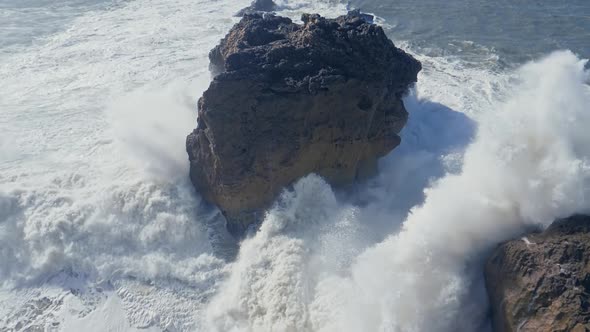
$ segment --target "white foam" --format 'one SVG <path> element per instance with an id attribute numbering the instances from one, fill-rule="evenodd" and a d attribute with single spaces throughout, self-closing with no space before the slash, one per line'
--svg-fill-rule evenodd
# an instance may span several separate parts
<path id="1" fill-rule="evenodd" d="M 203 304 L 225 272 L 224 262 L 213 255 L 208 227 L 213 213 L 200 210 L 200 200 L 188 182 L 184 138 L 195 125 L 197 98 L 209 83 L 207 54 L 235 21 L 231 15 L 249 1 L 231 1 L 222 5 L 205 1 L 172 1 L 140 0 L 82 13 L 71 20 L 67 28 L 21 50 L 11 49 L 0 61 L 0 78 L 3 88 L 0 94 L 0 170 L 0 281 L 3 291 L 1 301 L 15 304 L 0 307 L 1 326 L 36 324 L 47 328 L 63 322 L 68 311 L 56 311 L 58 306 L 48 306 L 26 315 L 21 312 L 46 297 L 54 304 L 73 290 L 86 307 L 84 315 L 98 307 L 87 300 L 94 289 L 110 285 L 112 291 L 126 288 L 125 296 L 116 294 L 122 302 L 123 314 L 133 326 L 180 327 L 181 331 L 199 326 L 193 314 Z M 152 284 L 148 295 L 140 284 Z M 158 314 L 146 315 L 151 309 Z"/>
<path id="2" fill-rule="evenodd" d="M 68 315 L 64 315 L 69 319 L 64 320 L 61 330 L 65 332 L 76 332 L 84 330 L 90 332 L 113 331 L 131 331 L 135 332 L 144 331 L 160 331 L 160 329 L 154 327 L 140 328 L 135 328 L 131 326 L 125 316 L 122 303 L 117 296 L 111 295 L 95 310 L 89 314 L 81 318 L 76 318 Z M 68 307 L 79 307 L 80 305 L 74 296 L 70 296 L 65 299 Z M 66 309 L 73 310 L 71 308 Z"/>

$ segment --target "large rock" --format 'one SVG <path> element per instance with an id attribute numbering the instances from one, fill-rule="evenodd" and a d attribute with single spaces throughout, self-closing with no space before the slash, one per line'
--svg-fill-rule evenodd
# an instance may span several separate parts
<path id="1" fill-rule="evenodd" d="M 491 304 L 494 331 L 565 331 L 585 332 L 590 330 L 590 217 L 578 215 L 554 222 L 545 232 L 529 235 L 521 239 L 510 241 L 501 245 L 493 254 L 486 265 L 486 284 Z"/>
<path id="2" fill-rule="evenodd" d="M 211 69 L 216 75 L 199 102 L 198 126 L 187 138 L 191 180 L 206 200 L 217 205 L 226 217 L 230 231 L 236 235 L 263 217 L 263 213 L 282 189 L 297 179 L 310 173 L 317 173 L 335 185 L 347 184 L 374 171 L 377 158 L 385 155 L 401 142 L 398 134 L 408 118 L 401 97 L 416 80 L 421 67 L 419 62 L 395 46 L 386 36 L 381 27 L 368 23 L 357 12 L 334 19 L 326 19 L 316 15 L 302 15 L 303 24 L 295 24 L 290 19 L 266 14 L 246 15 L 210 53 Z"/>

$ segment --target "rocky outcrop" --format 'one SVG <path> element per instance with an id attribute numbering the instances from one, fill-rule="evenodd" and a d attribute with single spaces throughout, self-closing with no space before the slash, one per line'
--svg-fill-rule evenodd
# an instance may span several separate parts
<path id="1" fill-rule="evenodd" d="M 310 173 L 317 173 L 335 185 L 347 184 L 374 171 L 377 159 L 389 152 L 401 142 L 398 134 L 406 123 L 407 113 L 401 98 L 416 80 L 421 67 L 419 62 L 395 46 L 386 36 L 382 28 L 368 22 L 355 12 L 335 19 L 328 19 L 315 15 L 302 15 L 303 24 L 295 24 L 288 18 L 260 14 L 246 15 L 210 53 L 211 68 L 216 75 L 200 100 L 197 128 L 187 137 L 191 181 L 206 200 L 217 205 L 226 217 L 230 231 L 238 235 L 251 224 L 257 222 L 282 189 L 297 179 Z"/>
<path id="2" fill-rule="evenodd" d="M 272 0 L 254 0 L 251 4 L 250 6 L 244 8 L 238 12 L 235 16 L 240 17 L 241 17 L 248 14 L 253 14 L 259 12 L 271 12 L 275 10 L 277 6 L 275 2 Z"/>
<path id="3" fill-rule="evenodd" d="M 485 272 L 487 289 L 490 298 L 494 331 L 572 331 L 579 332 L 590 331 L 590 217 L 579 215 L 556 221 L 543 233 L 532 234 L 517 240 L 507 242 L 497 248 L 487 263 Z"/>

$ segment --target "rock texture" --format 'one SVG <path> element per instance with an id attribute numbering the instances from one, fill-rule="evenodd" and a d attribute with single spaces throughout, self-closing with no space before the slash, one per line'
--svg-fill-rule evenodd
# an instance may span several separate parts
<path id="1" fill-rule="evenodd" d="M 579 332 L 590 331 L 590 217 L 579 215 L 556 221 L 544 233 L 532 234 L 522 239 L 510 241 L 502 245 L 493 253 L 486 266 L 486 284 L 491 304 L 494 331 L 572 331 Z"/>
<path id="2" fill-rule="evenodd" d="M 191 180 L 206 200 L 217 205 L 226 217 L 230 231 L 239 234 L 263 217 L 262 213 L 273 201 L 282 189 L 297 179 L 310 173 L 317 173 L 336 185 L 348 184 L 357 178 L 371 173 L 375 168 L 377 158 L 385 155 L 401 142 L 398 134 L 407 121 L 407 115 L 401 97 L 416 80 L 422 64 L 393 45 L 379 26 L 369 23 L 357 12 L 334 19 L 326 19 L 317 15 L 302 15 L 303 24 L 295 24 L 290 19 L 266 14 L 246 15 L 210 53 L 211 68 L 216 75 L 199 102 L 198 126 L 187 138 Z"/>

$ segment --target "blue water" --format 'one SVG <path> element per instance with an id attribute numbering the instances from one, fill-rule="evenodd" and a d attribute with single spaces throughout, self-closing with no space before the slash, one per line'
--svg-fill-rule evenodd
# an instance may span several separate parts
<path id="1" fill-rule="evenodd" d="M 435 52 L 439 55 L 457 54 L 467 58 L 478 55 L 479 49 L 464 42 L 469 41 L 492 50 L 499 55 L 502 61 L 508 64 L 520 64 L 558 49 L 569 49 L 584 58 L 590 57 L 590 0 L 541 1 L 537 0 L 501 0 L 497 1 L 479 0 L 453 0 L 449 1 L 429 0 L 398 0 L 394 1 L 376 0 L 353 0 L 350 5 L 368 12 L 372 12 L 386 19 L 393 27 L 390 31 L 396 39 L 408 40 L 423 49 L 438 48 Z"/>

